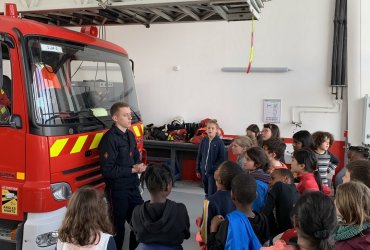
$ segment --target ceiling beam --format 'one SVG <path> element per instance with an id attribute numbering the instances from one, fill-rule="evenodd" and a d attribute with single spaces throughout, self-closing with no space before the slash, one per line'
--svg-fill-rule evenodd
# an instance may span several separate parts
<path id="1" fill-rule="evenodd" d="M 184 13 L 188 15 L 194 19 L 198 21 L 200 21 L 200 17 L 193 12 L 191 10 L 184 6 L 179 5 L 178 8 L 181 9 Z"/>
<path id="2" fill-rule="evenodd" d="M 212 7 L 218 15 L 220 15 L 221 18 L 227 21 L 228 21 L 228 16 L 224 9 L 222 7 L 218 6 L 216 6 L 212 5 Z"/>
<path id="3" fill-rule="evenodd" d="M 157 15 L 165 19 L 170 22 L 173 22 L 174 20 L 173 18 L 160 10 L 155 8 L 151 8 L 151 11 Z"/>

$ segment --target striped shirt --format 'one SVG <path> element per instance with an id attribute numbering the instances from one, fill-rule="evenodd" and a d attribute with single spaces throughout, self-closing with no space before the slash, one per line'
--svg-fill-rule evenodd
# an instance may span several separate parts
<path id="1" fill-rule="evenodd" d="M 326 151 L 322 154 L 320 154 L 315 151 L 315 154 L 317 158 L 317 164 L 320 176 L 323 184 L 328 184 L 328 180 L 327 177 L 328 173 L 330 173 L 334 171 L 337 166 L 330 161 L 331 157 L 331 155 Z"/>

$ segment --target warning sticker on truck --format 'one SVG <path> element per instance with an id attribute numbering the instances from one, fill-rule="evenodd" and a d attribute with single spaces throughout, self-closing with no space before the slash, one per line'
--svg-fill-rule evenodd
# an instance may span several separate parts
<path id="1" fill-rule="evenodd" d="M 17 197 L 18 192 L 18 188 L 14 187 L 2 186 L 2 206 L 1 211 L 3 214 L 7 214 L 16 215 L 18 214 L 18 195 Z"/>

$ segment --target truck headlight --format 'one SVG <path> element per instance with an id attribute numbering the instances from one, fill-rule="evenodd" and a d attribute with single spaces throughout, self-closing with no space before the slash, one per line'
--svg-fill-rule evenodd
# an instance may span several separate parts
<path id="1" fill-rule="evenodd" d="M 58 231 L 54 231 L 46 233 L 37 236 L 36 239 L 36 243 L 38 246 L 39 247 L 45 247 L 53 245 L 57 243 L 58 237 Z"/>
<path id="2" fill-rule="evenodd" d="M 51 189 L 54 199 L 58 201 L 67 200 L 69 199 L 72 194 L 71 188 L 69 184 L 64 182 L 60 182 L 62 183 L 55 183 L 51 184 Z"/>

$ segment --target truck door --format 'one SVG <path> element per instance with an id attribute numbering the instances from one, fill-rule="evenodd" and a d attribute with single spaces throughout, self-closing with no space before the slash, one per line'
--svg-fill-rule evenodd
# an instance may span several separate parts
<path id="1" fill-rule="evenodd" d="M 0 101 L 0 186 L 2 194 L 2 205 L 0 209 L 0 219 L 23 220 L 23 215 L 21 203 L 22 187 L 26 177 L 25 166 L 25 117 L 24 86 L 20 71 L 20 64 L 15 39 L 7 33 L 0 33 Z"/>

